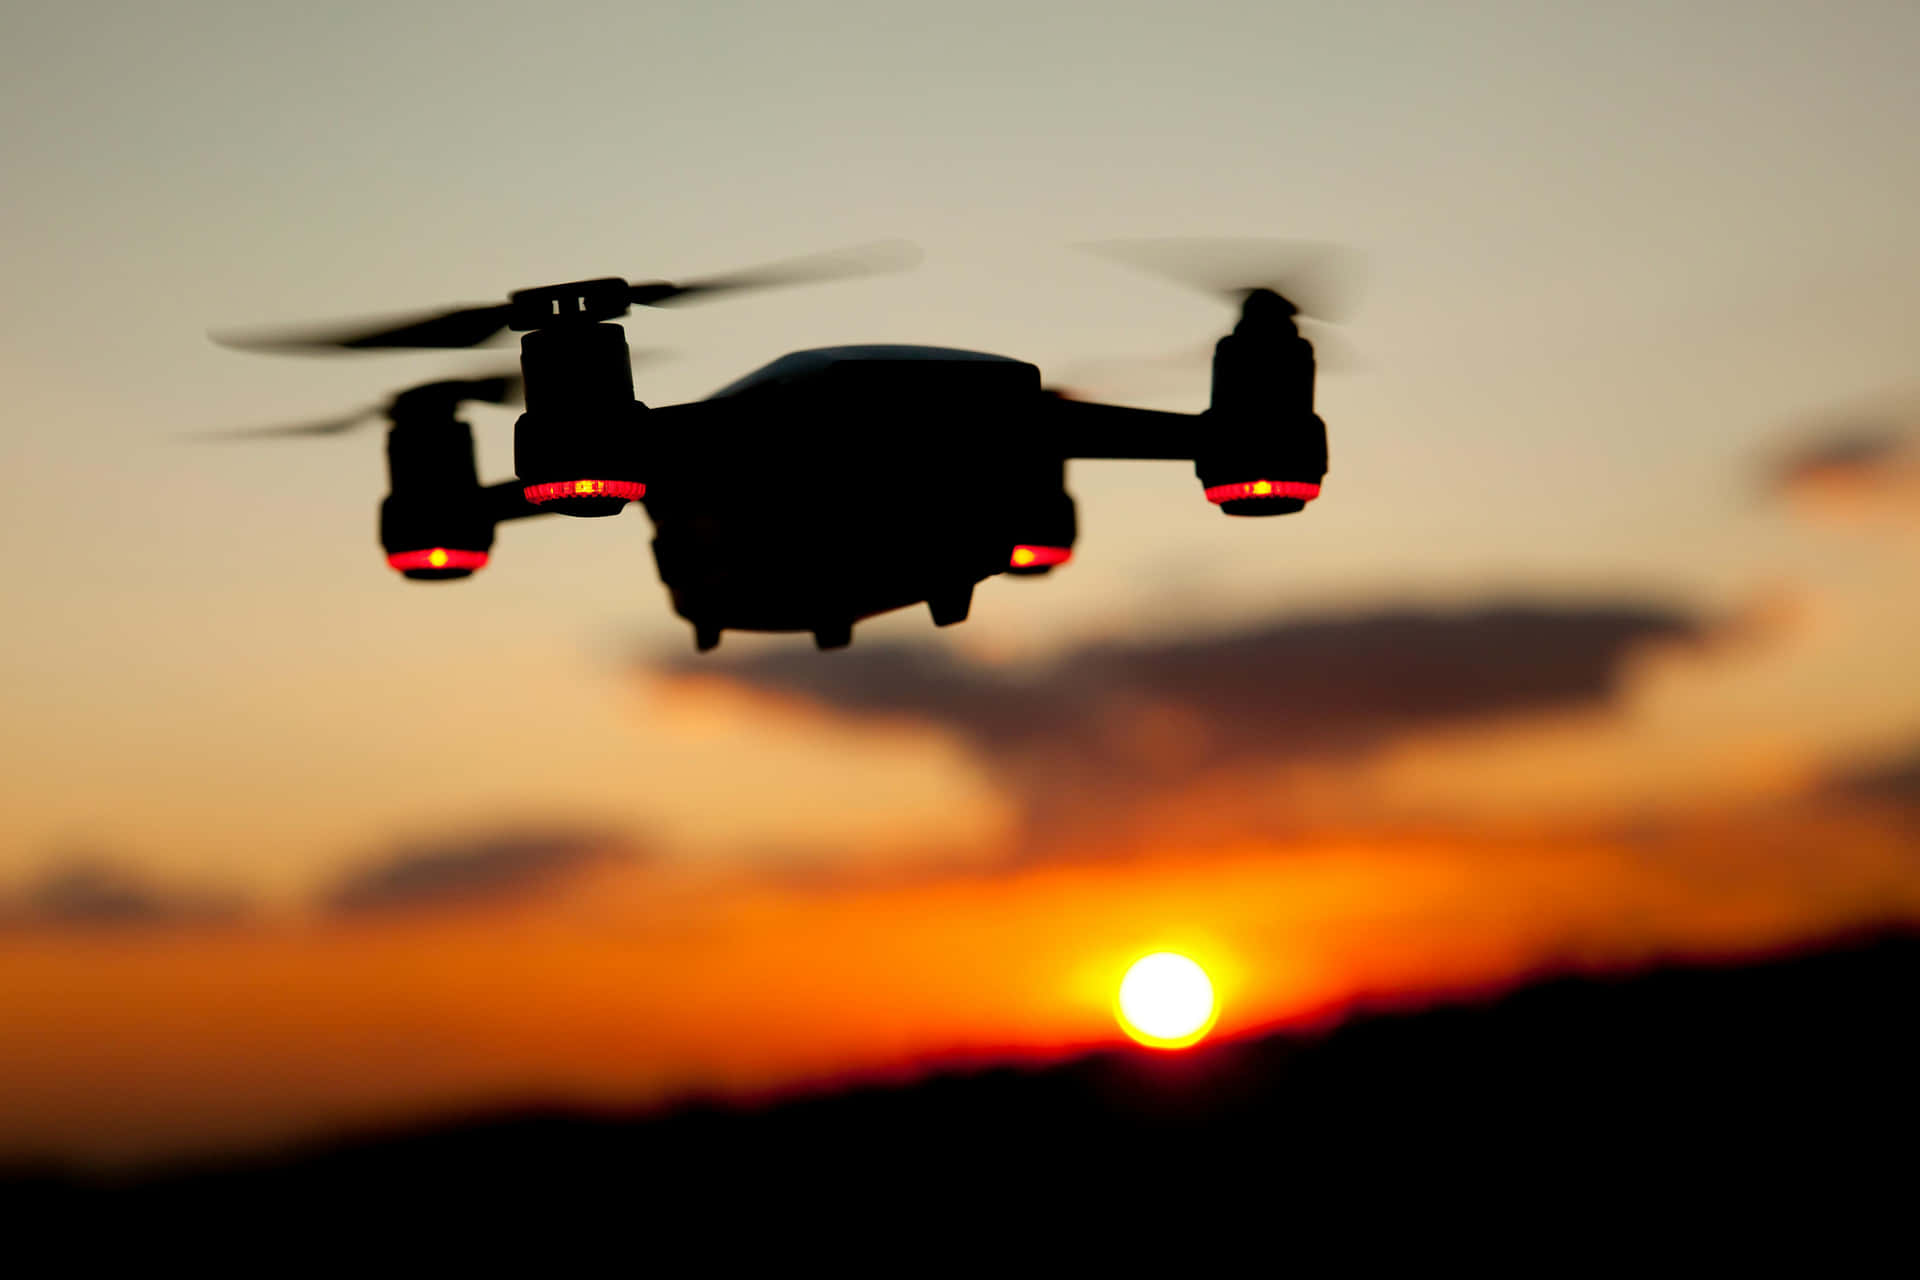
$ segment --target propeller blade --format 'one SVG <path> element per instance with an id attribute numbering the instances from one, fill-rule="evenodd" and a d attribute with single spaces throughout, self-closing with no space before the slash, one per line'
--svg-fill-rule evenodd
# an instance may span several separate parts
<path id="1" fill-rule="evenodd" d="M 418 385 L 402 391 L 383 404 L 368 406 L 341 417 L 296 424 L 196 433 L 195 438 L 220 440 L 337 435 L 379 418 L 391 420 L 419 413 L 435 416 L 452 414 L 462 403 L 479 402 L 501 405 L 518 405 L 524 402 L 524 382 L 518 368 L 497 368 L 466 379 L 448 379 Z"/>
<path id="2" fill-rule="evenodd" d="M 504 406 L 518 406 L 524 404 L 524 378 L 516 372 L 469 381 L 470 392 L 462 399 Z"/>
<path id="3" fill-rule="evenodd" d="M 1253 289 L 1265 288 L 1282 295 L 1303 315 L 1326 321 L 1347 319 L 1360 292 L 1364 261 L 1359 251 L 1329 243 L 1256 238 L 1236 239 L 1169 238 L 1088 243 L 1078 247 L 1123 264 L 1237 302 Z"/>
<path id="4" fill-rule="evenodd" d="M 434 391 L 457 403 L 476 402 L 515 407 L 524 401 L 524 378 L 517 367 L 478 371 L 473 377 L 445 381 L 416 388 L 415 392 Z"/>
<path id="5" fill-rule="evenodd" d="M 383 412 L 382 406 L 367 406 L 348 415 L 335 418 L 303 423 L 210 431 L 194 433 L 188 438 L 218 441 L 286 437 L 339 435 L 380 418 Z"/>
<path id="6" fill-rule="evenodd" d="M 1081 361 L 1068 366 L 1062 378 L 1073 389 L 1067 393 L 1070 399 L 1096 398 L 1100 396 L 1141 397 L 1205 391 L 1212 364 L 1214 344 L 1209 342 L 1158 355 Z M 1314 348 L 1317 368 L 1322 374 L 1364 372 L 1367 365 L 1352 343 L 1339 332 L 1308 321 L 1301 326 Z"/>
<path id="7" fill-rule="evenodd" d="M 211 333 L 214 342 L 244 350 L 289 353 L 317 353 L 347 350 L 465 348 L 483 345 L 507 328 L 514 315 L 513 303 L 471 305 L 420 315 L 377 317 L 310 327 Z M 903 241 L 884 241 L 780 261 L 738 271 L 676 283 L 660 281 L 629 284 L 629 299 L 633 305 L 656 305 L 697 300 L 729 292 L 845 279 L 905 269 L 920 261 L 919 249 Z"/>
<path id="8" fill-rule="evenodd" d="M 735 272 L 695 279 L 684 283 L 644 282 L 631 285 L 631 301 L 636 305 L 655 306 L 708 299 L 717 294 L 853 278 L 908 269 L 921 261 L 921 250 L 908 242 L 896 240 L 872 243 L 765 264 Z"/>
<path id="9" fill-rule="evenodd" d="M 340 350 L 465 348 L 481 345 L 505 329 L 510 309 L 504 304 L 456 308 L 423 316 L 373 318 L 309 328 L 210 334 L 221 345 L 244 350 L 292 353 L 321 353 Z"/>

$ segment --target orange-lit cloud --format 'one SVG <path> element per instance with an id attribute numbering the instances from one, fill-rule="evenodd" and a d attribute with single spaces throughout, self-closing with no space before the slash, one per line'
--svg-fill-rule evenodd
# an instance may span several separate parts
<path id="1" fill-rule="evenodd" d="M 1920 519 L 1920 433 L 1910 424 L 1891 418 L 1826 433 L 1790 452 L 1774 467 L 1771 484 L 1807 515 L 1827 521 L 1911 523 Z"/>

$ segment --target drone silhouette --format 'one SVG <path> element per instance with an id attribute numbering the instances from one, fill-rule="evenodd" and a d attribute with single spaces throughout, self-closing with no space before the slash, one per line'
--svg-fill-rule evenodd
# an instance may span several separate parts
<path id="1" fill-rule="evenodd" d="M 1036 365 L 991 353 L 916 345 L 840 346 L 788 353 L 698 402 L 650 407 L 635 398 L 632 354 L 619 319 L 633 307 L 700 301 L 727 293 L 900 269 L 918 257 L 907 245 L 866 246 L 679 284 L 604 278 L 519 290 L 502 303 L 453 308 L 425 316 L 215 338 L 242 349 L 290 352 L 477 347 L 510 330 L 521 334 L 518 372 L 427 383 L 341 418 L 226 434 L 232 436 L 328 436 L 385 418 L 390 491 L 380 507 L 379 533 L 390 567 L 413 580 L 465 579 L 488 563 L 499 524 L 536 516 L 606 517 L 639 502 L 652 520 L 657 572 L 702 652 L 717 647 L 725 631 L 810 632 L 821 650 L 846 647 L 858 620 L 924 602 L 939 627 L 967 619 L 975 585 L 993 575 L 1043 576 L 1072 558 L 1078 527 L 1065 469 L 1071 459 L 1160 459 L 1193 463 L 1205 498 L 1232 517 L 1297 513 L 1319 494 L 1328 463 L 1325 425 L 1314 411 L 1315 353 L 1299 322 L 1332 318 L 1328 247 L 1269 241 L 1147 241 L 1088 246 L 1116 260 L 1233 296 L 1239 321 L 1213 348 L 1211 407 L 1196 415 L 1093 402 L 1044 385 Z M 470 426 L 457 417 L 463 403 L 521 403 L 515 434 L 515 480 L 481 484 Z"/>

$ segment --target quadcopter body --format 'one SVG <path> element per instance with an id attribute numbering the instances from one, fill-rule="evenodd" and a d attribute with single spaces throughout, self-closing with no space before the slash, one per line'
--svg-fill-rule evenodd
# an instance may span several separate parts
<path id="1" fill-rule="evenodd" d="M 1313 411 L 1314 356 L 1289 300 L 1273 288 L 1243 289 L 1240 322 L 1214 349 L 1212 406 L 1194 415 L 1087 402 L 1047 389 L 1035 364 L 982 352 L 909 345 L 844 346 L 789 353 L 699 402 L 650 408 L 634 396 L 631 353 L 618 319 L 627 309 L 740 286 L 820 278 L 818 266 L 806 264 L 685 286 L 598 279 L 519 292 L 505 306 L 467 308 L 399 325 L 245 343 L 279 347 L 475 346 L 505 327 L 522 332 L 519 376 L 417 386 L 387 405 L 390 493 L 381 507 L 381 539 L 392 567 L 414 580 L 467 578 L 489 561 L 497 525 L 549 513 L 593 519 L 642 504 L 653 524 L 656 570 L 702 651 L 718 645 L 725 630 L 811 632 L 821 649 L 846 646 L 858 620 L 924 602 L 939 626 L 966 619 L 975 585 L 996 573 L 1041 576 L 1072 558 L 1078 527 L 1065 469 L 1072 458 L 1144 458 L 1192 462 L 1206 498 L 1230 515 L 1287 515 L 1317 496 L 1326 467 L 1325 427 Z M 515 425 L 515 480 L 484 486 L 477 476 L 471 431 L 456 415 L 463 400 L 505 402 L 523 393 L 526 410 Z M 341 430 L 339 420 L 291 429 L 310 435 Z"/>

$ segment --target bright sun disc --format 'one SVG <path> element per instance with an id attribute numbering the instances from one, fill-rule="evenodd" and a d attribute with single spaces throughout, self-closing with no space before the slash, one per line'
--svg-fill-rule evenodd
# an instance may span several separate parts
<path id="1" fill-rule="evenodd" d="M 1177 953 L 1161 952 L 1146 956 L 1132 964 L 1121 981 L 1115 1002 L 1121 1028 L 1135 1040 L 1150 1047 L 1172 1049 L 1194 1044 L 1210 1030 L 1218 1013 L 1213 985 L 1204 970 L 1193 960 Z"/>

